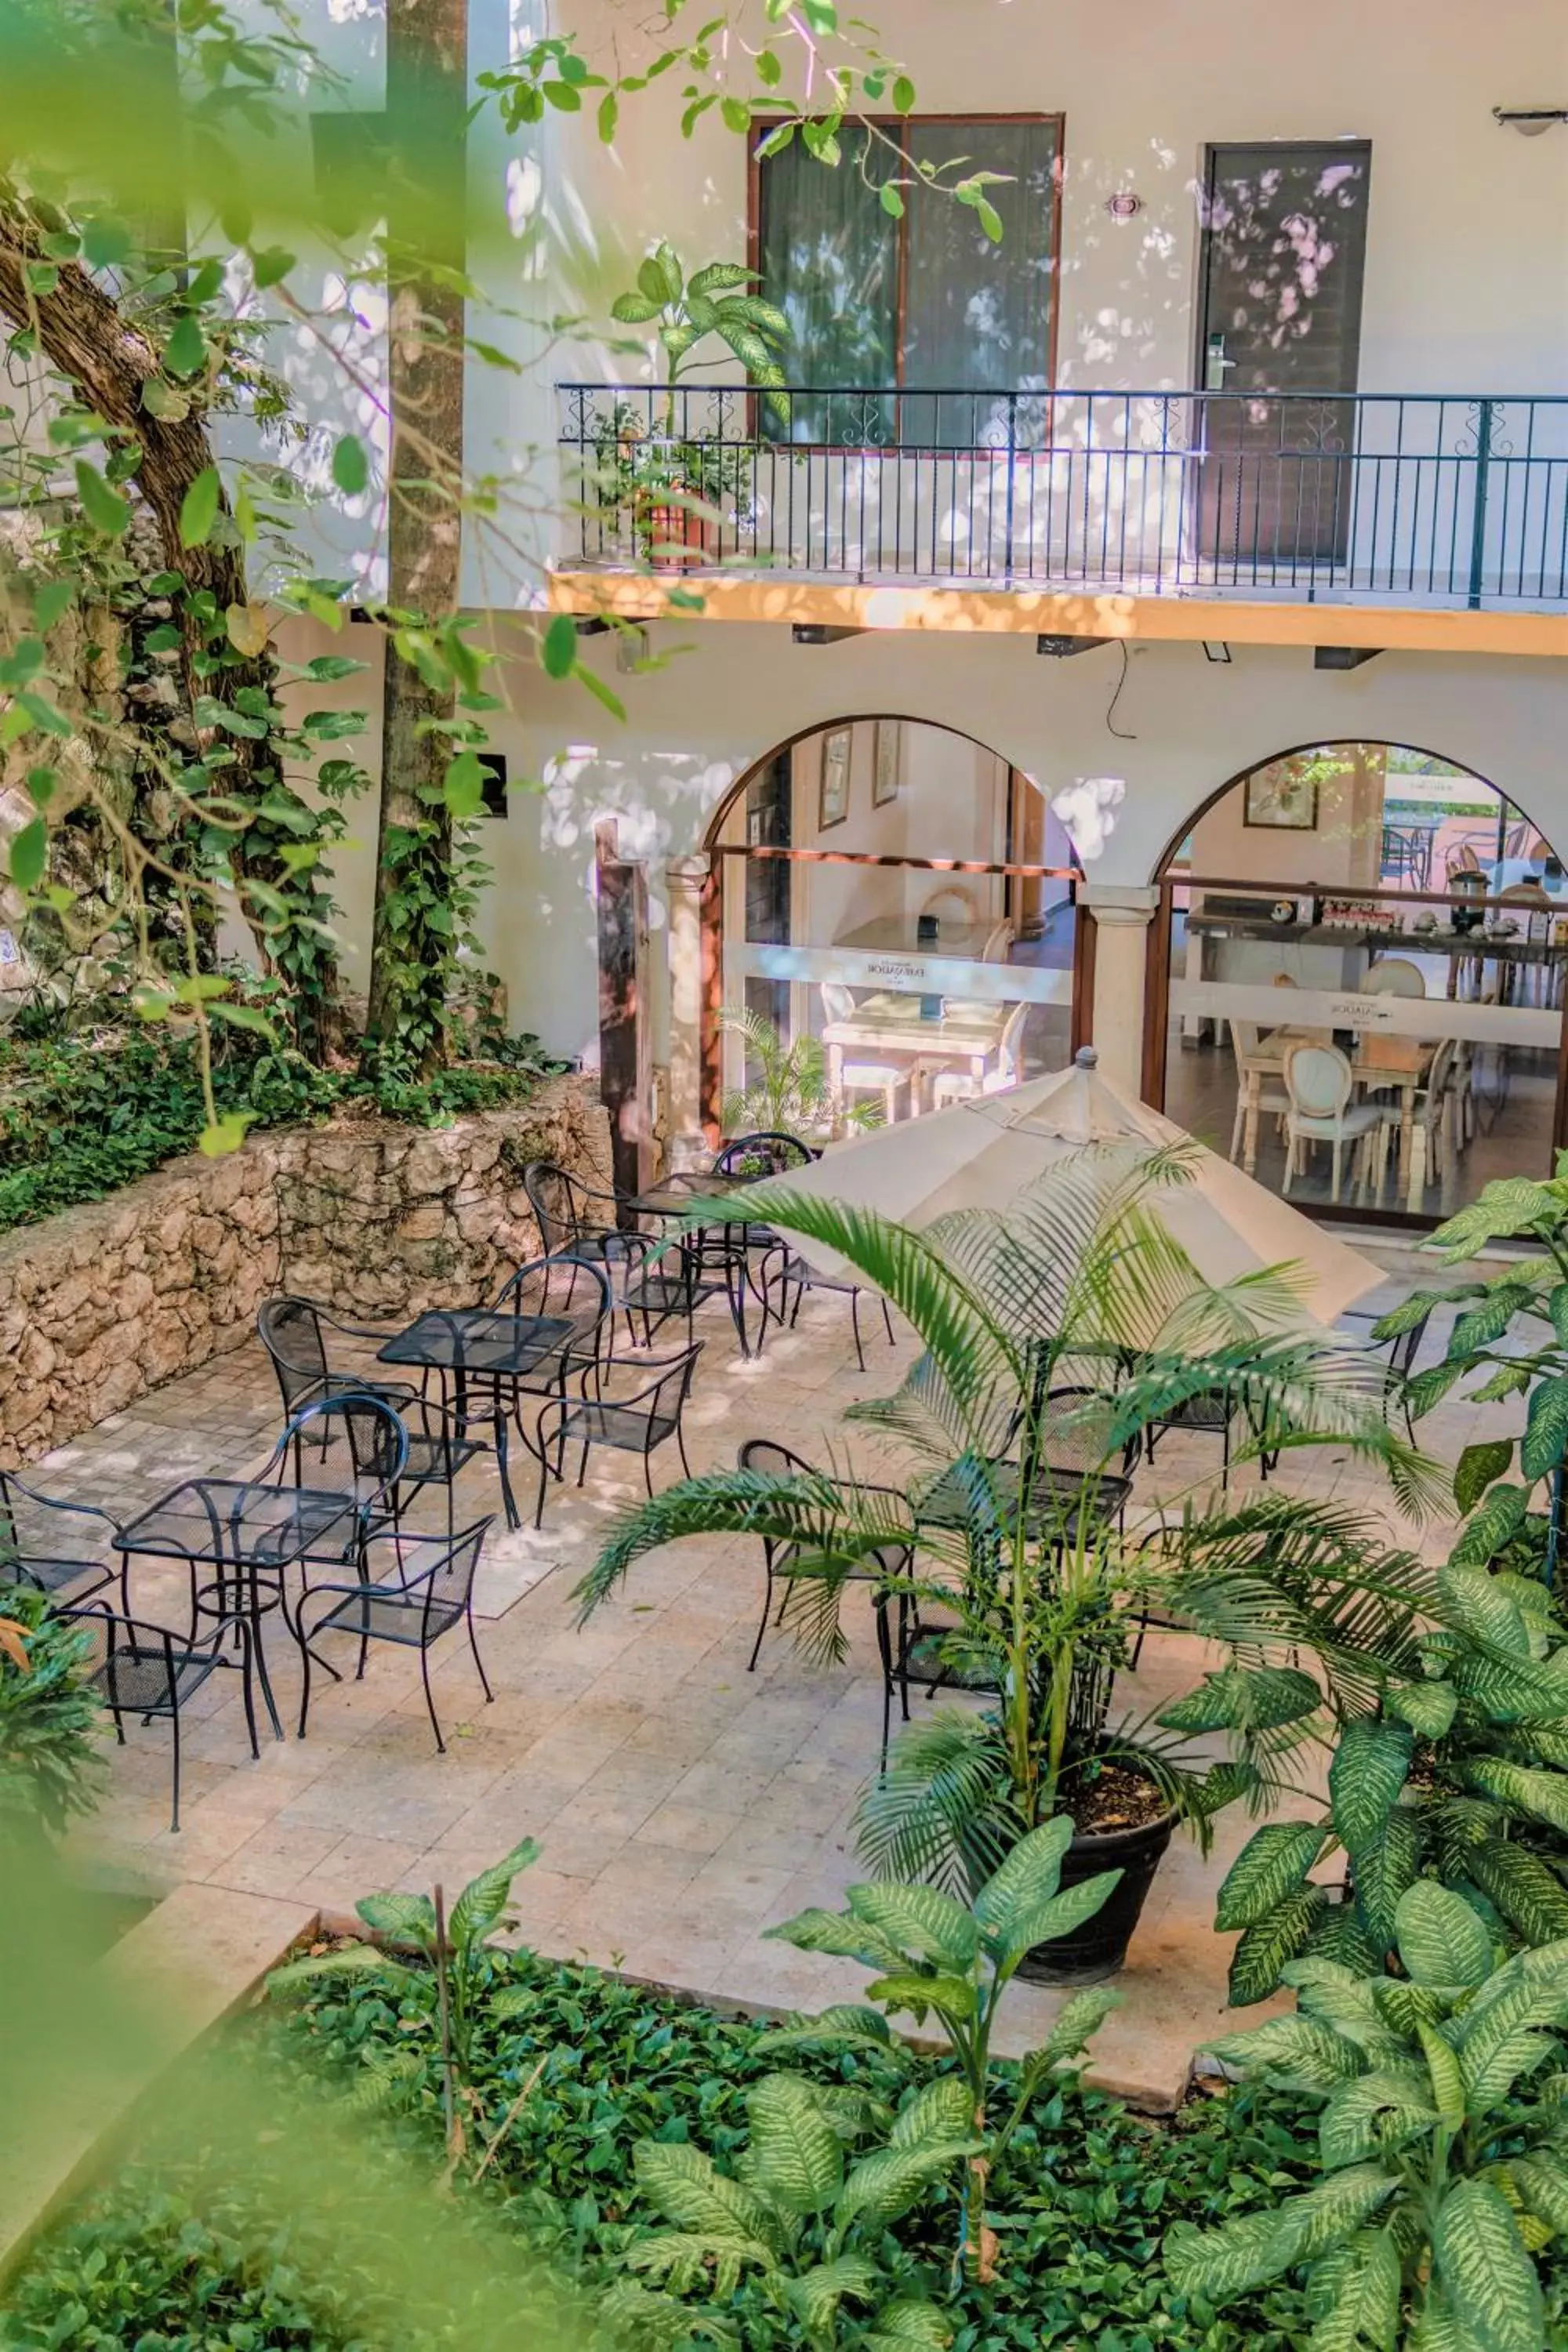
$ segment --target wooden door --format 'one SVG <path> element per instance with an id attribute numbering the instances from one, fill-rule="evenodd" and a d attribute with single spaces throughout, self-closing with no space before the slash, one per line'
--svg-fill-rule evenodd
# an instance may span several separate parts
<path id="1" fill-rule="evenodd" d="M 1197 400 L 1196 530 L 1200 560 L 1221 575 L 1267 583 L 1305 566 L 1332 565 L 1344 558 L 1352 502 L 1356 411 L 1347 395 L 1357 387 L 1371 152 L 1364 142 L 1339 141 L 1317 144 L 1224 145 L 1209 149 L 1205 178 L 1199 312 L 1198 392 L 1219 395 Z"/>

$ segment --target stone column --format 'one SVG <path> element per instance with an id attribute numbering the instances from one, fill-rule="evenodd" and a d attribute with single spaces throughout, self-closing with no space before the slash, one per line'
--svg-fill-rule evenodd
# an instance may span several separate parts
<path id="1" fill-rule="evenodd" d="M 712 1155 L 701 1124 L 702 937 L 700 899 L 710 865 L 707 853 L 672 858 L 665 867 L 668 936 L 669 1024 L 668 1097 L 666 1118 L 667 1163 L 671 1171 L 707 1167 Z"/>
<path id="2" fill-rule="evenodd" d="M 1079 891 L 1079 909 L 1088 909 L 1096 923 L 1092 1037 L 1106 1080 L 1135 1099 L 1141 1097 L 1145 1017 L 1145 982 L 1148 927 L 1159 906 L 1160 891 L 1155 886 L 1121 886 L 1087 881 Z"/>

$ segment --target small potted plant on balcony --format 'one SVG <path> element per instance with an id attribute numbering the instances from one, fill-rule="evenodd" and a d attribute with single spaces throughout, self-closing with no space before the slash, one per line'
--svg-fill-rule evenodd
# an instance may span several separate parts
<path id="1" fill-rule="evenodd" d="M 1304 1338 L 1288 1276 L 1208 1286 L 1159 1217 L 1159 1192 L 1186 1180 L 1182 1157 L 1104 1147 L 1060 1161 L 1006 1213 L 958 1212 L 919 1234 L 864 1211 L 769 1186 L 754 1214 L 793 1239 L 826 1245 L 900 1307 L 926 1349 L 895 1397 L 849 1408 L 914 1454 L 899 1487 L 815 1474 L 786 1478 L 740 1471 L 682 1481 L 617 1528 L 578 1591 L 586 1613 L 610 1595 L 637 1556 L 679 1536 L 724 1532 L 762 1537 L 787 1561 L 784 1613 L 808 1652 L 841 1658 L 844 1591 L 875 1580 L 892 1679 L 973 1696 L 978 1708 L 949 1707 L 904 1729 L 859 1809 L 860 1852 L 879 1874 L 972 1893 L 1020 1839 L 1060 1811 L 1077 1823 L 1063 1883 L 1114 1868 L 1124 1874 L 1110 1905 L 1037 1965 L 1054 1980 L 1086 1980 L 1119 1967 L 1153 1874 L 1179 1819 L 1205 1839 L 1214 1811 L 1240 1796 L 1266 1804 L 1292 1744 L 1353 1677 L 1354 1662 L 1418 1614 L 1426 1589 L 1417 1562 L 1401 1583 L 1375 1533 L 1315 1497 L 1189 1498 L 1142 1535 L 1125 1535 L 1123 1470 L 1146 1438 L 1197 1398 L 1226 1394 L 1258 1451 L 1323 1441 L 1386 1466 L 1407 1497 L 1422 1493 L 1420 1460 L 1384 1420 L 1380 1387 L 1325 1337 Z M 1151 1717 L 1111 1725 L 1112 1682 L 1151 1615 L 1205 1636 L 1226 1661 L 1187 1698 Z M 1235 1753 L 1217 1764 L 1185 1743 L 1227 1733 Z"/>
<path id="2" fill-rule="evenodd" d="M 595 439 L 600 499 L 629 512 L 639 550 L 658 568 L 679 568 L 718 560 L 723 522 L 743 524 L 752 518 L 754 475 L 753 439 L 726 440 L 721 433 L 689 432 L 689 387 L 679 381 L 685 369 L 702 362 L 692 355 L 710 336 L 716 337 L 758 385 L 776 390 L 784 381 L 776 355 L 790 332 L 784 313 L 749 289 L 757 274 L 736 263 L 712 262 L 686 277 L 679 258 L 666 240 L 639 267 L 637 286 L 616 298 L 611 314 L 620 325 L 654 324 L 668 369 L 661 415 L 650 403 L 646 423 L 632 401 L 618 401 Z"/>

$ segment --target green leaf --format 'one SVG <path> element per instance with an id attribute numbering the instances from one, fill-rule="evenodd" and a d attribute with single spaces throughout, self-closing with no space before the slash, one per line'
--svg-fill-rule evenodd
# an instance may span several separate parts
<path id="1" fill-rule="evenodd" d="M 244 1142 L 247 1129 L 255 1114 L 248 1111 L 236 1111 L 220 1116 L 216 1122 L 204 1128 L 197 1139 L 197 1150 L 209 1158 L 224 1157 L 240 1149 Z"/>
<path id="2" fill-rule="evenodd" d="M 1302 1885 L 1321 1852 L 1325 1834 L 1321 1825 L 1299 1822 L 1267 1823 L 1254 1833 L 1231 1867 L 1218 1891 L 1215 1927 L 1223 1932 L 1249 1928 L 1270 1914 L 1289 1893 Z"/>
<path id="3" fill-rule="evenodd" d="M 968 1979 L 952 1974 L 890 1973 L 871 1981 L 867 1988 L 868 1996 L 892 2011 L 908 2010 L 919 2021 L 929 2009 L 949 2019 L 965 2021 L 975 2017 L 978 2004 L 975 1988 Z"/>
<path id="4" fill-rule="evenodd" d="M 1021 1913 L 1014 1919 L 1000 1963 L 1001 1973 L 1009 1975 L 1025 1955 L 1035 1947 L 1046 1945 L 1068 1935 L 1100 1910 L 1124 1875 L 1120 1868 L 1090 1875 Z"/>
<path id="5" fill-rule="evenodd" d="M 430 1897 L 422 1895 L 388 1893 L 367 1895 L 354 1905 L 358 1916 L 377 1937 L 395 1942 L 413 1943 L 429 1949 L 436 1932 L 436 1916 Z"/>
<path id="6" fill-rule="evenodd" d="M 1456 2133 L 1463 2126 L 1466 2110 L 1465 2083 L 1458 2058 L 1452 2045 L 1436 2027 L 1421 2020 L 1416 2028 L 1426 2059 L 1432 2090 L 1432 2100 L 1446 2130 Z"/>
<path id="7" fill-rule="evenodd" d="M 74 602 L 77 591 L 76 583 L 68 579 L 44 582 L 37 589 L 34 596 L 33 610 L 34 627 L 42 635 L 47 635 L 65 614 Z"/>
<path id="8" fill-rule="evenodd" d="M 1548 2225 L 1556 2235 L 1568 2231 L 1568 2177 L 1560 2169 L 1561 2155 L 1554 2159 L 1544 2153 L 1538 2158 L 1515 2159 L 1510 2166 L 1510 2175 L 1527 2210 Z"/>
<path id="9" fill-rule="evenodd" d="M 541 653 L 542 667 L 552 679 L 562 680 L 570 676 L 576 666 L 578 657 L 578 644 L 575 623 L 571 614 L 558 614 L 552 618 L 544 633 Z"/>
<path id="10" fill-rule="evenodd" d="M 870 2050 L 887 2050 L 892 2043 L 892 2032 L 882 2011 L 867 2006 L 837 2003 L 813 2016 L 795 2013 L 784 2026 L 761 2034 L 753 2046 L 758 2055 L 772 2055 L 802 2048 L 840 2046 Z"/>
<path id="11" fill-rule="evenodd" d="M 1510 1439 L 1497 1439 L 1468 1444 L 1463 1449 L 1454 1472 L 1453 1486 L 1456 1502 L 1461 1514 L 1468 1514 L 1480 1498 L 1486 1488 L 1507 1471 L 1512 1460 L 1513 1444 Z"/>
<path id="12" fill-rule="evenodd" d="M 1057 1894 L 1062 1860 L 1073 1835 L 1073 1823 L 1065 1814 L 1048 1822 L 1022 1837 L 974 1898 L 973 1913 L 982 1928 L 1005 1946 L 1012 1942 L 1011 1924 L 1025 1913 Z"/>
<path id="13" fill-rule="evenodd" d="M 1568 1281 L 1558 1284 L 1550 1293 L 1546 1302 L 1553 1330 L 1560 1346 L 1568 1349 Z"/>
<path id="14" fill-rule="evenodd" d="M 1466 1859 L 1469 1875 L 1527 1943 L 1537 1947 L 1568 1937 L 1568 1892 L 1550 1866 L 1513 1841 L 1495 1840 L 1479 1844 Z"/>
<path id="15" fill-rule="evenodd" d="M 895 79 L 892 91 L 892 105 L 895 112 L 903 116 L 912 112 L 917 102 L 917 96 L 914 82 L 906 75 L 900 74 Z"/>
<path id="16" fill-rule="evenodd" d="M 743 136 L 751 128 L 752 110 L 747 101 L 741 98 L 726 95 L 721 100 L 721 117 L 727 128 L 733 133 Z"/>
<path id="17" fill-rule="evenodd" d="M 856 2220 L 868 2225 L 884 2225 L 897 2220 L 915 2204 L 931 2183 L 952 2172 L 959 2162 L 979 2144 L 971 2137 L 948 2142 L 928 2142 L 917 2147 L 889 2146 L 863 2158 L 850 2171 L 834 2210 L 834 2225 L 840 2231 Z"/>
<path id="18" fill-rule="evenodd" d="M 163 363 L 168 372 L 182 378 L 189 378 L 203 371 L 207 363 L 208 349 L 198 318 L 188 310 L 179 318 L 168 338 L 163 350 Z"/>
<path id="19" fill-rule="evenodd" d="M 780 2286 L 786 2302 L 814 2340 L 821 2340 L 832 2327 L 841 2302 L 847 2297 L 866 2301 L 873 2299 L 882 2284 L 882 2274 L 878 2265 L 863 2255 L 843 2255 L 833 2261 L 817 2263 L 799 2274 L 781 2280 Z"/>
<path id="20" fill-rule="evenodd" d="M 1445 1610 L 1458 1626 L 1489 1647 L 1524 1660 L 1531 1656 L 1532 1647 L 1529 1628 L 1516 1601 L 1506 1586 L 1481 1568 L 1460 1559 L 1460 1547 L 1437 1572 L 1437 1592 Z M 1470 1524 L 1473 1528 L 1498 1502 L 1500 1496 L 1519 1497 L 1520 1507 L 1513 1518 L 1522 1517 L 1523 1491 L 1516 1486 L 1498 1487 Z"/>
<path id="21" fill-rule="evenodd" d="M 605 93 L 597 109 L 597 131 L 601 142 L 607 145 L 613 142 L 616 133 L 619 109 L 617 94 L 613 90 Z"/>
<path id="22" fill-rule="evenodd" d="M 947 2142 L 962 2141 L 976 2130 L 973 2096 L 962 2076 L 952 2074 L 938 2076 L 900 2109 L 889 2136 L 889 2144 L 900 2147 L 921 2147 L 933 2140 Z"/>
<path id="23" fill-rule="evenodd" d="M 367 489 L 369 479 L 369 462 L 363 444 L 355 435 L 343 435 L 335 441 L 331 459 L 331 472 L 335 485 L 345 496 L 353 497 L 363 494 Z"/>
<path id="24" fill-rule="evenodd" d="M 1528 1489 L 1510 1483 L 1494 1486 L 1476 1513 L 1468 1520 L 1450 1557 L 1449 1566 L 1456 1568 L 1484 1566 L 1518 1533 L 1525 1516 L 1528 1501 Z"/>
<path id="25" fill-rule="evenodd" d="M 1466 1784 L 1558 1830 L 1568 1832 L 1568 1774 L 1524 1766 L 1502 1758 L 1478 1756 L 1465 1758 L 1456 1768 Z"/>
<path id="26" fill-rule="evenodd" d="M 1360 2231 L 1346 2246 L 1331 2249 L 1314 2268 L 1310 2284 L 1310 2306 L 1321 2314 L 1310 2338 L 1310 2352 L 1354 2352 L 1363 2342 L 1376 2347 L 1376 2352 L 1391 2352 L 1397 2336 L 1401 2305 L 1401 2265 L 1397 2248 L 1390 2231 Z"/>
<path id="27" fill-rule="evenodd" d="M 819 2213 L 834 2203 L 843 2185 L 843 2158 L 839 2137 L 821 2111 L 810 2085 L 797 2076 L 773 2074 L 752 2087 L 746 2103 L 751 2130 L 750 2155 L 756 2184 L 778 2208 L 800 2217 Z"/>
<path id="28" fill-rule="evenodd" d="M 1163 1727 L 1195 1734 L 1222 1729 L 1262 1731 L 1300 1720 L 1318 1709 L 1322 1696 L 1314 1678 L 1295 1667 L 1244 1668 L 1233 1665 L 1207 1674 L 1198 1686 L 1163 1710 L 1157 1719 Z"/>
<path id="29" fill-rule="evenodd" d="M 1342 1730 L 1328 1774 L 1333 1828 L 1353 1860 L 1368 1845 L 1380 1837 L 1405 1785 L 1413 1748 L 1413 1734 L 1405 1724 L 1363 1717 L 1351 1720 Z"/>
<path id="30" fill-rule="evenodd" d="M 37 889 L 43 878 L 47 861 L 47 832 L 43 817 L 34 817 L 12 837 L 9 853 L 9 869 L 11 879 L 19 890 L 29 893 Z"/>
<path id="31" fill-rule="evenodd" d="M 662 298 L 655 299 L 643 294 L 627 292 L 616 297 L 611 307 L 611 316 L 620 323 L 631 325 L 647 323 L 661 316 L 664 307 Z"/>
<path id="32" fill-rule="evenodd" d="M 205 545 L 217 515 L 221 490 L 220 478 L 216 466 L 208 466 L 192 481 L 182 500 L 178 527 L 181 545 L 186 549 Z"/>
<path id="33" fill-rule="evenodd" d="M 668 239 L 659 242 L 652 257 L 652 263 L 668 302 L 673 305 L 679 302 L 684 289 L 684 279 L 680 262 Z"/>
<path id="34" fill-rule="evenodd" d="M 1088 2044 L 1113 2008 L 1119 2006 L 1121 1997 L 1112 1987 L 1092 1987 L 1070 1997 L 1064 2004 L 1038 2052 L 1030 2054 L 1047 2062 L 1075 2058 Z"/>
<path id="35" fill-rule="evenodd" d="M 1546 2332 L 1542 2295 L 1534 2264 L 1522 2242 L 1512 2212 L 1500 2189 L 1486 2181 L 1469 2179 L 1450 2189 L 1436 2214 L 1432 2233 L 1436 2269 L 1455 2309 L 1487 2352 L 1541 2352 Z"/>
<path id="36" fill-rule="evenodd" d="M 487 772 L 476 752 L 466 750 L 457 754 L 448 763 L 444 776 L 443 793 L 448 812 L 458 823 L 467 823 L 477 816 L 484 805 L 484 793 Z"/>
<path id="37" fill-rule="evenodd" d="M 943 1969 L 961 1971 L 972 1965 L 979 1949 L 979 1930 L 969 1908 L 932 1886 L 872 1882 L 850 1886 L 846 1898 L 852 1916 L 870 1926 L 902 1950 L 913 1953 Z"/>
<path id="38" fill-rule="evenodd" d="M 1568 1374 L 1561 1374 L 1542 1381 L 1531 1394 L 1527 1415 L 1527 1428 L 1520 1447 L 1521 1473 L 1529 1481 L 1547 1475 L 1563 1462 L 1568 1444 Z"/>
<path id="39" fill-rule="evenodd" d="M 1335 2090 L 1323 2107 L 1319 2128 L 1321 2162 L 1327 2170 L 1358 2163 L 1377 2152 L 1392 2153 L 1415 2137 L 1430 2133 L 1440 2122 L 1426 2075 L 1412 2069 L 1375 2069 Z"/>
<path id="40" fill-rule="evenodd" d="M 1245 1929 L 1232 1957 L 1229 1973 L 1229 2001 L 1232 2006 L 1244 2006 L 1266 1997 L 1278 1984 L 1281 1968 L 1300 1953 L 1328 1905 L 1324 1889 L 1310 1885 L 1297 1888 L 1263 1918 Z"/>
<path id="41" fill-rule="evenodd" d="M 900 2297 L 884 2305 L 878 2314 L 872 2332 L 865 2338 L 866 2352 L 944 2352 L 952 2340 L 952 2327 L 942 2310 L 929 2302 L 910 2297 Z"/>
<path id="42" fill-rule="evenodd" d="M 764 2200 L 742 2184 L 721 2173 L 707 2154 L 686 2143 L 644 2141 L 635 2147 L 633 2164 L 637 2186 L 658 2210 L 679 2229 L 721 2238 L 737 2234 L 757 2242 L 760 2248 L 776 2254 L 783 2243 L 782 2221 Z"/>
<path id="43" fill-rule="evenodd" d="M 1424 1844 L 1419 1819 L 1408 1809 L 1396 1806 L 1389 1813 L 1381 1834 L 1370 1841 L 1353 1858 L 1355 1909 L 1377 1951 L 1379 1967 L 1394 1942 L 1398 1903 L 1419 1875 Z"/>
<path id="44" fill-rule="evenodd" d="M 1403 1966 L 1415 1985 L 1479 1987 L 1492 1971 L 1491 1941 L 1483 1924 L 1461 1897 L 1429 1879 L 1420 1879 L 1401 1896 L 1395 1913 L 1396 1945 Z"/>
<path id="45" fill-rule="evenodd" d="M 130 501 L 112 489 L 98 468 L 86 459 L 77 459 L 73 467 L 79 497 L 87 520 L 91 528 L 107 537 L 117 538 L 123 535 L 131 521 Z"/>
<path id="46" fill-rule="evenodd" d="M 1487 1292 L 1479 1304 L 1455 1319 L 1447 1352 L 1449 1358 L 1468 1358 L 1504 1334 L 1516 1315 L 1532 1300 L 1532 1286 L 1509 1276 Z"/>
<path id="47" fill-rule="evenodd" d="M 264 290 L 284 280 L 298 266 L 298 256 L 281 247 L 275 247 L 255 250 L 250 257 L 254 283 L 258 290 Z"/>
<path id="48" fill-rule="evenodd" d="M 1384 1695 L 1384 1706 L 1425 1739 L 1435 1741 L 1444 1738 L 1451 1727 L 1458 1706 L 1458 1695 L 1449 1684 L 1430 1682 L 1387 1688 Z"/>
<path id="49" fill-rule="evenodd" d="M 1220 2039 L 1208 2046 L 1226 2063 L 1249 2071 L 1263 2069 L 1281 2084 L 1311 2092 L 1331 2091 L 1367 2071 L 1363 2050 L 1323 2021 L 1298 2012 L 1270 2019 L 1260 2026 Z"/>
<path id="50" fill-rule="evenodd" d="M 883 182 L 879 190 L 879 201 L 883 211 L 895 219 L 903 218 L 906 209 L 904 200 L 898 187 L 891 182 Z"/>
<path id="51" fill-rule="evenodd" d="M 515 1878 L 537 1859 L 541 1849 L 535 1839 L 526 1838 L 465 1887 L 453 1906 L 447 1926 L 452 1945 L 460 1950 L 479 1945 L 493 1931 L 504 1914 Z"/>

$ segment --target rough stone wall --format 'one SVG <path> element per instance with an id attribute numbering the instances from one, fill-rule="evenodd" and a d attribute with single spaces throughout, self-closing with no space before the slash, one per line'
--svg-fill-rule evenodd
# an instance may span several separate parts
<path id="1" fill-rule="evenodd" d="M 539 1252 L 538 1231 L 521 1187 L 521 1169 L 533 1158 L 555 1159 L 597 1185 L 609 1181 L 609 1125 L 588 1078 L 553 1080 L 530 1104 L 466 1117 L 446 1130 L 418 1130 L 372 1119 L 261 1134 L 224 1160 L 182 1159 L 112 1197 L 0 1237 L 0 1466 L 23 1465 L 249 1336 L 262 1298 L 285 1289 L 353 1314 L 387 1321 L 433 1306 L 472 1304 L 490 1295 L 504 1273 Z"/>

